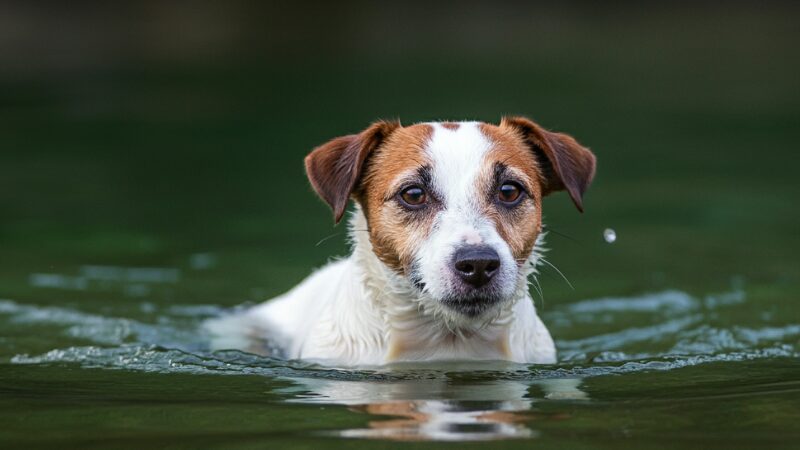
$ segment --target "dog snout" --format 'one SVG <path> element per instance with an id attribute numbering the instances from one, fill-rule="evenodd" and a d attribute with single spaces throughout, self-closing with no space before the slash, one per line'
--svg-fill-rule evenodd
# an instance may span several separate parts
<path id="1" fill-rule="evenodd" d="M 491 281 L 492 277 L 496 274 L 500 265 L 500 258 L 497 252 L 492 248 L 488 246 L 466 246 L 457 250 L 454 256 L 453 265 L 458 276 L 466 283 L 476 288 L 482 287 Z"/>

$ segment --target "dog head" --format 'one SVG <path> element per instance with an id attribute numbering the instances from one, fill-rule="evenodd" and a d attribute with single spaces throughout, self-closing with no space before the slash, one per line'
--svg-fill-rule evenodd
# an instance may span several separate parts
<path id="1" fill-rule="evenodd" d="M 499 125 L 475 122 L 417 124 L 405 127 L 398 122 L 382 121 L 373 124 L 361 133 L 337 138 L 315 149 L 305 160 L 308 177 L 316 191 L 332 208 L 337 222 L 343 217 L 349 198 L 354 198 L 360 205 L 366 218 L 373 252 L 384 265 L 417 292 L 420 299 L 457 322 L 475 320 L 513 299 L 521 285 L 526 288 L 527 267 L 541 230 L 542 198 L 555 191 L 566 190 L 577 208 L 582 211 L 582 196 L 592 180 L 595 169 L 595 156 L 568 135 L 547 131 L 525 117 L 503 118 Z"/>

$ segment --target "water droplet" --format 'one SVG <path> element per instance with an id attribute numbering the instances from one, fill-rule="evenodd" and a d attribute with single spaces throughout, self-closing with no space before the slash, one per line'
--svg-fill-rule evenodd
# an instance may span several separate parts
<path id="1" fill-rule="evenodd" d="M 612 228 L 608 228 L 603 231 L 603 235 L 604 239 L 607 243 L 614 243 L 616 240 L 617 236 L 615 230 L 611 229 Z"/>

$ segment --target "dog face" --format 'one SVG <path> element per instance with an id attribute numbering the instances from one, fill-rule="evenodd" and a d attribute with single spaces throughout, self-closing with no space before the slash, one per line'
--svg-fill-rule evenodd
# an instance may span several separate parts
<path id="1" fill-rule="evenodd" d="M 516 297 L 518 290 L 527 286 L 528 265 L 541 228 L 542 197 L 554 191 L 567 190 L 578 209 L 582 211 L 582 196 L 594 176 L 595 160 L 594 155 L 567 135 L 546 131 L 526 118 L 504 118 L 499 125 L 474 122 L 416 124 L 405 128 L 396 122 L 377 122 L 359 134 L 337 138 L 315 149 L 306 159 L 307 174 L 315 190 L 333 208 L 336 221 L 340 220 L 351 196 L 359 203 L 367 220 L 369 237 L 374 254 L 401 280 L 415 290 L 426 309 L 441 312 L 457 322 L 476 320 Z"/>

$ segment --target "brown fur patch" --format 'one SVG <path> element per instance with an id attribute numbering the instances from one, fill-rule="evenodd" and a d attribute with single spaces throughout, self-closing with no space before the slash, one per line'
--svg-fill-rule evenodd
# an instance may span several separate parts
<path id="1" fill-rule="evenodd" d="M 454 131 L 458 129 L 460 126 L 460 124 L 456 122 L 443 122 L 439 124 L 443 127 L 443 128 Z"/>
<path id="2" fill-rule="evenodd" d="M 397 190 L 403 186 L 397 184 L 403 174 L 412 173 L 430 163 L 424 150 L 433 133 L 433 128 L 425 123 L 396 129 L 389 137 L 373 154 L 367 163 L 361 183 L 355 195 L 361 205 L 369 225 L 369 234 L 374 252 L 381 261 L 400 274 L 405 274 L 409 269 L 417 244 L 429 234 L 433 218 L 432 214 L 415 216 L 418 220 L 412 220 L 411 212 L 404 209 L 393 200 Z"/>
<path id="3" fill-rule="evenodd" d="M 306 172 L 312 186 L 321 198 L 327 202 L 333 211 L 335 222 L 339 222 L 346 209 L 348 201 L 362 173 L 364 165 L 368 157 L 396 128 L 400 127 L 400 123 L 396 121 L 380 121 L 374 123 L 359 134 L 340 137 L 334 139 L 314 149 L 305 159 Z"/>
<path id="4" fill-rule="evenodd" d="M 495 170 L 500 165 L 505 167 L 512 180 L 520 183 L 527 192 L 528 198 L 523 199 L 516 207 L 509 209 L 497 203 L 493 192 L 492 196 L 483 200 L 484 214 L 494 222 L 497 231 L 509 246 L 518 264 L 522 264 L 529 256 L 541 231 L 541 210 L 542 184 L 541 173 L 534 154 L 517 132 L 511 128 L 487 124 L 480 124 L 481 130 L 492 143 L 492 148 L 486 157 L 479 181 L 482 186 L 492 186 L 481 190 L 497 189 L 497 181 L 503 182 L 508 180 L 496 180 Z"/>
<path id="5" fill-rule="evenodd" d="M 562 190 L 567 190 L 577 209 L 583 213 L 583 195 L 591 183 L 595 174 L 596 166 L 596 158 L 590 150 L 582 146 L 571 136 L 546 130 L 529 119 L 522 117 L 504 117 L 499 128 L 514 129 L 531 149 L 538 160 L 543 183 L 543 195 Z"/>

